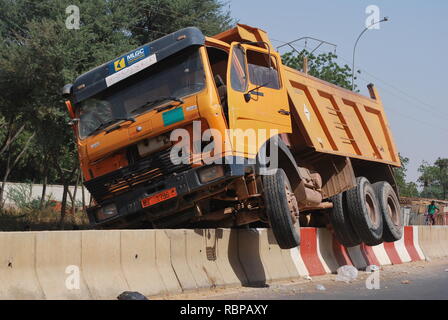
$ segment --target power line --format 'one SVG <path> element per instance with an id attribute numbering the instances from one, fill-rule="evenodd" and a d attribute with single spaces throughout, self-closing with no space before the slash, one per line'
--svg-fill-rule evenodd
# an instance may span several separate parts
<path id="1" fill-rule="evenodd" d="M 398 88 L 383 80 L 369 72 L 364 69 L 359 68 L 358 70 L 360 70 L 366 74 L 401 94 L 402 96 L 396 94 L 389 90 L 385 90 L 392 94 L 396 97 L 401 99 L 406 102 L 412 107 L 416 108 L 419 110 L 424 109 L 430 112 L 429 116 L 436 116 L 432 113 L 437 113 L 441 117 L 448 121 L 448 114 L 440 111 L 435 107 L 427 103 L 426 103 L 419 99 L 410 95 L 404 91 Z M 351 63 L 343 57 L 338 55 L 338 59 L 339 58 L 347 63 Z M 275 41 L 286 43 L 285 41 L 275 39 Z M 361 76 L 357 75 L 357 78 L 362 78 Z M 323 52 L 320 48 L 318 51 Z M 363 79 L 368 82 L 370 80 Z M 420 103 L 416 105 L 416 101 Z M 407 101 L 404 100 L 405 97 Z M 301 47 L 306 48 L 302 46 Z"/>
<path id="2" fill-rule="evenodd" d="M 392 91 L 387 89 L 383 86 L 379 86 L 384 90 L 390 93 L 396 97 L 409 104 L 410 102 L 410 106 L 421 110 L 422 108 L 431 112 L 431 113 L 427 115 L 435 117 L 434 112 L 438 113 L 443 117 L 448 116 L 445 114 L 432 109 L 428 110 L 427 106 L 432 106 L 428 104 L 421 101 L 420 99 L 413 97 L 402 90 L 399 89 L 376 76 L 370 73 L 363 69 L 359 68 L 362 71 L 366 73 L 366 74 L 388 86 L 394 90 L 398 91 L 402 96 L 398 95 Z M 395 113 L 401 116 L 419 123 L 423 125 L 431 127 L 433 129 L 435 128 L 440 131 L 444 133 L 448 133 L 448 131 L 440 127 L 435 127 L 434 124 L 412 117 L 405 113 L 399 111 L 395 109 L 387 107 L 387 110 Z M 367 82 L 371 81 L 358 75 L 357 78 L 361 79 Z M 424 106 L 415 104 L 415 100 L 421 102 Z M 277 42 L 288 43 L 284 41 L 270 38 Z M 348 60 L 341 57 L 337 56 L 346 62 L 350 63 Z M 303 46 L 298 46 L 305 49 L 307 48 Z M 323 51 L 319 49 L 320 52 L 323 53 Z"/>
<path id="3" fill-rule="evenodd" d="M 434 112 L 439 114 L 439 115 L 443 117 L 447 117 L 446 120 L 448 120 L 448 113 L 441 112 L 441 111 L 436 108 L 436 107 L 424 102 L 421 100 L 417 98 L 412 96 L 404 91 L 385 81 L 374 75 L 364 69 L 359 68 L 358 70 L 359 70 L 382 83 L 387 86 L 395 90 L 408 99 L 410 103 L 416 105 L 420 110 L 423 106 L 423 108 L 432 113 Z M 344 59 L 343 57 L 337 56 L 340 58 L 345 61 L 349 63 L 347 59 Z M 419 105 L 415 104 L 416 101 L 419 102 Z"/>
<path id="4" fill-rule="evenodd" d="M 448 130 L 445 129 L 437 126 L 434 126 L 434 123 L 432 123 L 425 121 L 424 120 L 415 118 L 406 113 L 400 111 L 394 108 L 388 107 L 383 106 L 387 112 L 392 112 L 400 115 L 401 116 L 409 119 L 434 129 L 440 130 L 442 132 L 446 134 L 448 134 Z M 386 91 L 395 96 L 402 99 L 402 97 L 397 95 L 392 91 L 382 86 L 377 86 L 380 87 L 382 90 Z M 368 83 L 370 82 L 370 80 L 360 77 L 360 78 Z"/>

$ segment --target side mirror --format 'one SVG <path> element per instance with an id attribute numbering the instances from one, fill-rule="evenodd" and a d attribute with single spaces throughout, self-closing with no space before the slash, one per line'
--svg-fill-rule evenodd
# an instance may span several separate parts
<path id="1" fill-rule="evenodd" d="M 62 94 L 63 98 L 67 99 L 70 98 L 70 97 L 72 93 L 73 88 L 73 84 L 66 84 L 62 89 Z"/>
<path id="2" fill-rule="evenodd" d="M 254 88 L 250 90 L 246 93 L 244 94 L 244 98 L 246 102 L 249 102 L 251 99 L 251 93 L 257 91 L 257 93 L 259 89 L 267 86 L 270 82 L 266 82 L 261 85 Z M 264 94 L 260 93 L 256 95 L 262 95 Z"/>

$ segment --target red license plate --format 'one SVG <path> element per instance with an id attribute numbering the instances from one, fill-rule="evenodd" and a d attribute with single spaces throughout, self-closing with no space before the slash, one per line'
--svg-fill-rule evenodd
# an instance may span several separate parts
<path id="1" fill-rule="evenodd" d="M 169 189 L 148 197 L 141 200 L 142 208 L 148 207 L 172 198 L 177 196 L 177 193 L 176 188 L 172 187 L 174 188 Z"/>

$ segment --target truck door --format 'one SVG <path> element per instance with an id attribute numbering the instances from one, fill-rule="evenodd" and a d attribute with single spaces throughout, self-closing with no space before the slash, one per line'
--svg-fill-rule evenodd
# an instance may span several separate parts
<path id="1" fill-rule="evenodd" d="M 291 133 L 291 123 L 287 93 L 285 84 L 286 80 L 282 72 L 280 55 L 275 52 L 268 54 L 268 50 L 247 44 L 232 43 L 229 57 L 230 61 L 228 65 L 227 76 L 227 81 L 229 117 L 229 129 L 240 129 L 244 132 L 253 129 L 259 138 L 256 142 L 233 138 L 234 150 L 254 156 L 265 140 L 275 134 L 275 129 L 280 133 Z M 259 134 L 260 129 L 266 133 L 266 138 L 262 138 L 264 133 Z"/>

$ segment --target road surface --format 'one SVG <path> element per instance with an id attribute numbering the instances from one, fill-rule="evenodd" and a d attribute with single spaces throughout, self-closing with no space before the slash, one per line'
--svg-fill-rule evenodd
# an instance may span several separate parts
<path id="1" fill-rule="evenodd" d="M 301 279 L 294 282 L 275 283 L 266 288 L 217 289 L 211 292 L 185 294 L 169 297 L 173 299 L 239 300 L 260 300 L 264 299 L 271 300 L 329 300 L 346 300 L 350 299 L 361 300 L 389 299 L 412 300 L 448 300 L 448 259 L 440 259 L 436 260 L 416 262 L 399 265 L 381 267 L 379 274 L 379 289 L 366 289 L 366 280 L 370 274 L 360 271 L 356 280 L 350 283 L 340 282 L 335 281 L 336 274 L 314 277 L 310 280 Z M 321 285 L 326 290 L 318 290 Z"/>

